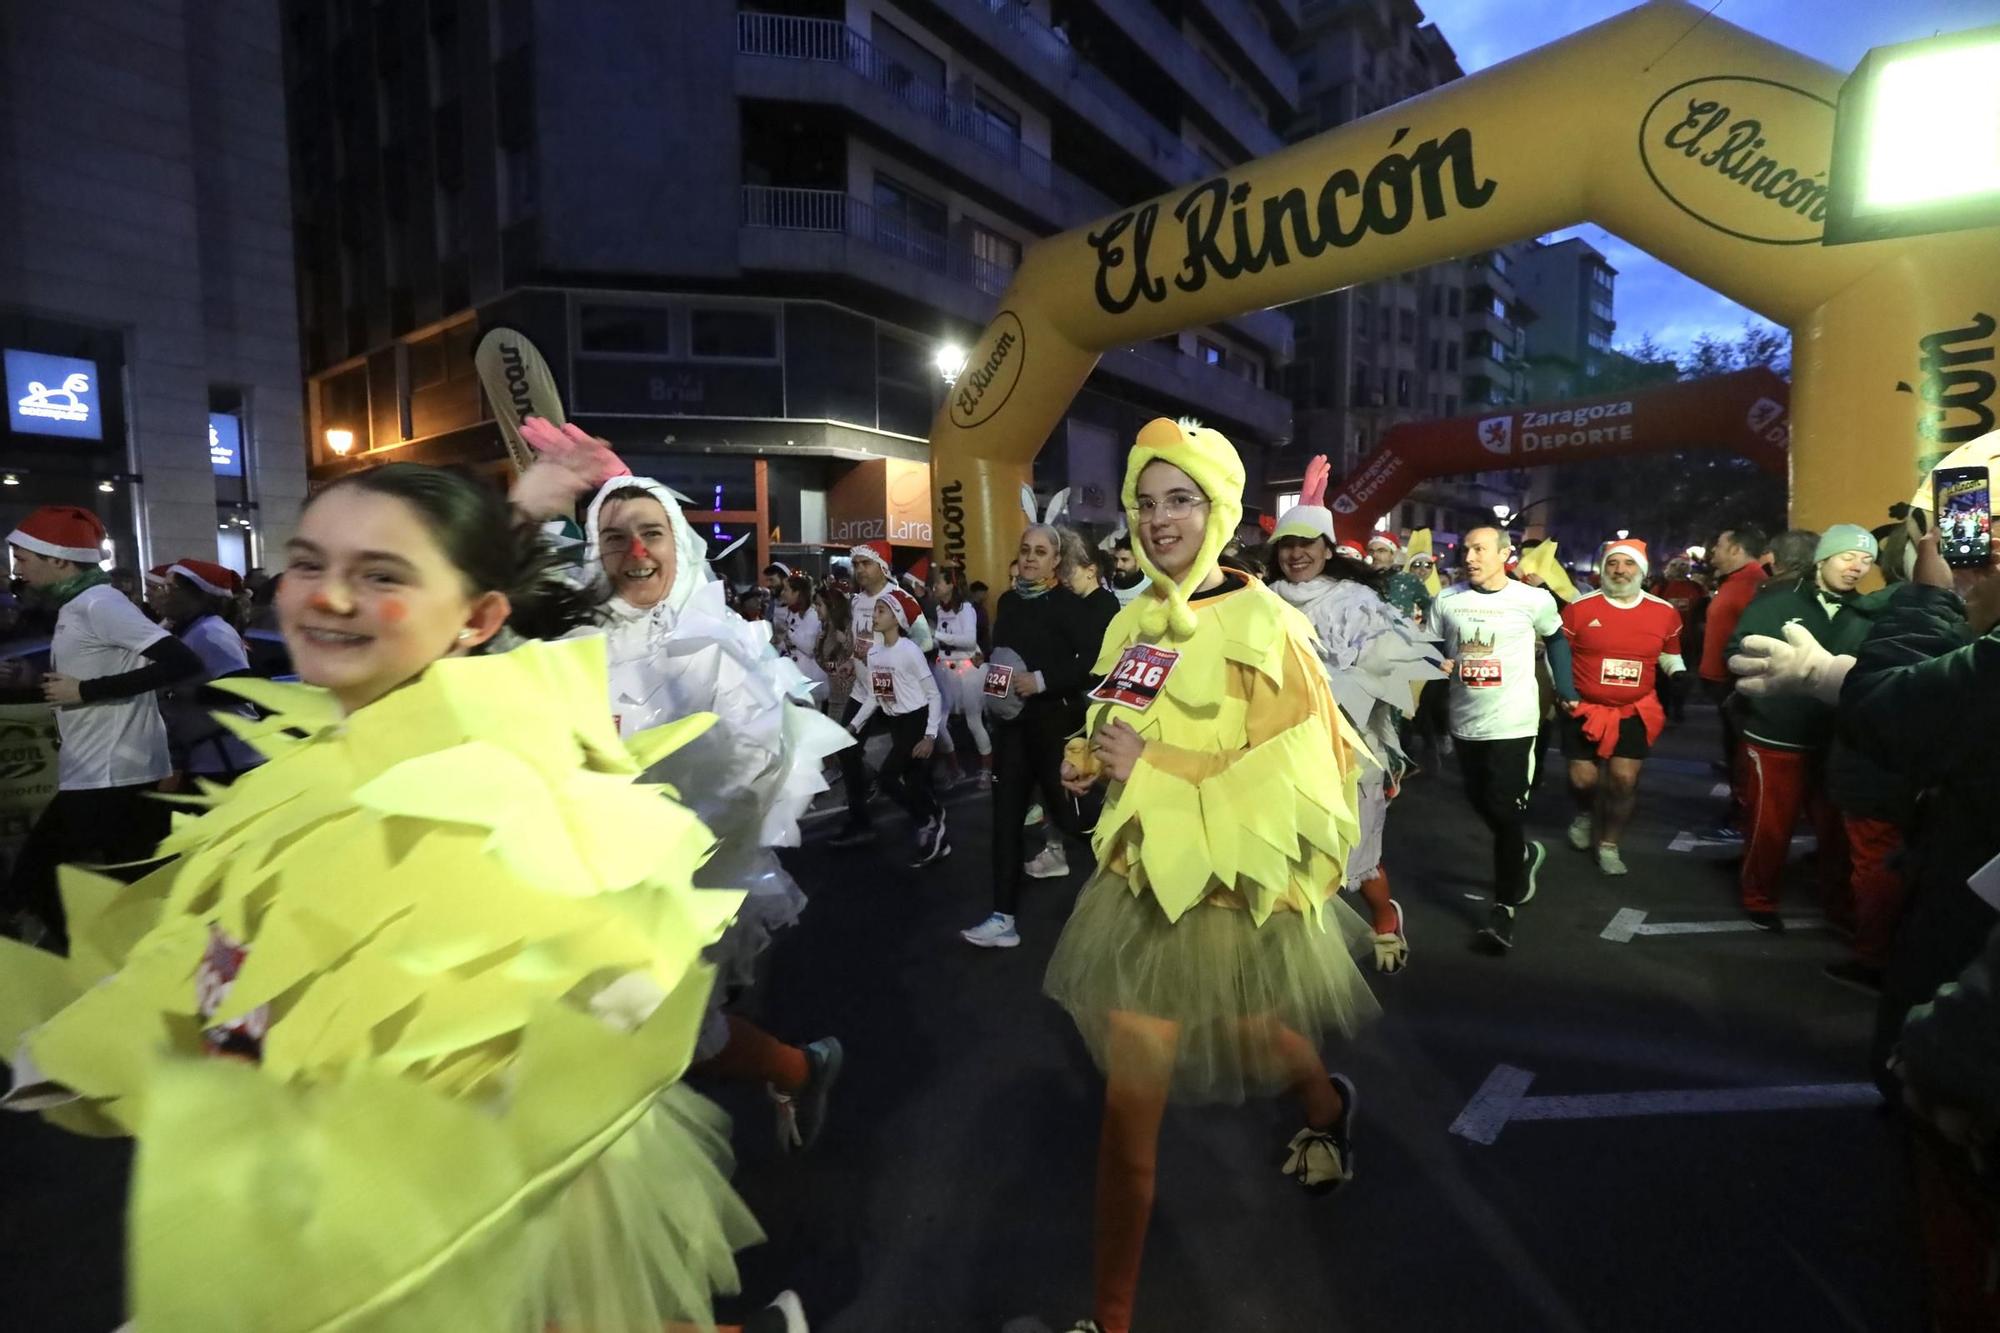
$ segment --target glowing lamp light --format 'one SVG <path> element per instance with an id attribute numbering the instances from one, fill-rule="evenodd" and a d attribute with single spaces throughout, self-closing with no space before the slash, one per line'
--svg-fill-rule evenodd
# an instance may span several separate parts
<path id="1" fill-rule="evenodd" d="M 1502 503 L 1492 505 L 1492 511 L 1495 518 L 1503 520 L 1506 519 L 1510 511 L 1510 506 Z"/>
<path id="2" fill-rule="evenodd" d="M 1629 537 L 1629 530 L 1623 529 L 1619 529 L 1616 534 L 1617 539 L 1624 540 Z"/>
<path id="3" fill-rule="evenodd" d="M 335 455 L 344 457 L 352 450 L 355 439 L 354 432 L 348 429 L 330 428 L 325 431 L 325 440 L 328 447 Z"/>
<path id="4" fill-rule="evenodd" d="M 953 384 L 962 372 L 967 358 L 967 350 L 954 344 L 943 344 L 935 353 L 934 364 L 946 384 Z"/>
<path id="5" fill-rule="evenodd" d="M 10 473 L 0 478 L 0 485 L 13 486 L 17 486 L 21 484 L 18 476 Z"/>
<path id="6" fill-rule="evenodd" d="M 113 493 L 115 489 L 113 481 L 108 480 L 104 480 L 99 483 L 97 488 L 100 492 L 108 494 Z"/>
<path id="7" fill-rule="evenodd" d="M 1826 217 L 1825 243 L 1837 244 L 2000 224 L 2000 26 L 1871 50 L 1844 85 L 1839 98 Z"/>

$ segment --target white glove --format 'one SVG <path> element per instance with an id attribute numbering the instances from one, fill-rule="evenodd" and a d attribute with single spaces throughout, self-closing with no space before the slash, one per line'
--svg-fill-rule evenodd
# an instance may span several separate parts
<path id="1" fill-rule="evenodd" d="M 1728 659 L 1728 668 L 1736 680 L 1736 688 L 1751 698 L 1808 697 L 1831 706 L 1837 705 L 1841 687 L 1856 658 L 1829 653 L 1801 623 L 1785 624 L 1782 640 L 1756 634 L 1745 638 L 1738 653 Z"/>

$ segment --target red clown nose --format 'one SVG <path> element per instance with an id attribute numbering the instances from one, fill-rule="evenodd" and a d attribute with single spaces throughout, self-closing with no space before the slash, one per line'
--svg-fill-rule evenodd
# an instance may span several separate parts
<path id="1" fill-rule="evenodd" d="M 643 560 L 647 558 L 649 553 L 640 539 L 635 536 L 630 541 L 627 554 L 632 560 Z"/>

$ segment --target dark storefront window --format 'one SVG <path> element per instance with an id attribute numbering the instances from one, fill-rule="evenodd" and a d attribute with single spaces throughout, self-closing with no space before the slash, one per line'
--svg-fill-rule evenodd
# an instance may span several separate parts
<path id="1" fill-rule="evenodd" d="M 586 305 L 579 308 L 579 348 L 586 353 L 645 355 L 667 355 L 671 353 L 670 310 L 663 306 Z"/>
<path id="2" fill-rule="evenodd" d="M 748 309 L 697 309 L 691 311 L 690 322 L 692 354 L 697 357 L 769 360 L 777 358 L 778 339 L 775 315 L 771 311 Z"/>

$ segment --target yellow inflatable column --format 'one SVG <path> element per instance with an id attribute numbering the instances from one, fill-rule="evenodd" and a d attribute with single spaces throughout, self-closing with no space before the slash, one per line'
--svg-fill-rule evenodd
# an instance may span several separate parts
<path id="1" fill-rule="evenodd" d="M 1995 379 L 2000 368 L 2000 238 L 1991 230 L 1941 234 L 1903 245 L 1895 257 L 1818 308 L 1794 330 L 1791 523 L 1816 530 L 1838 521 L 1873 526 L 1885 521 L 1887 504 L 1905 498 L 1939 458 L 1951 450 L 1994 429 L 2000 405 Z"/>

